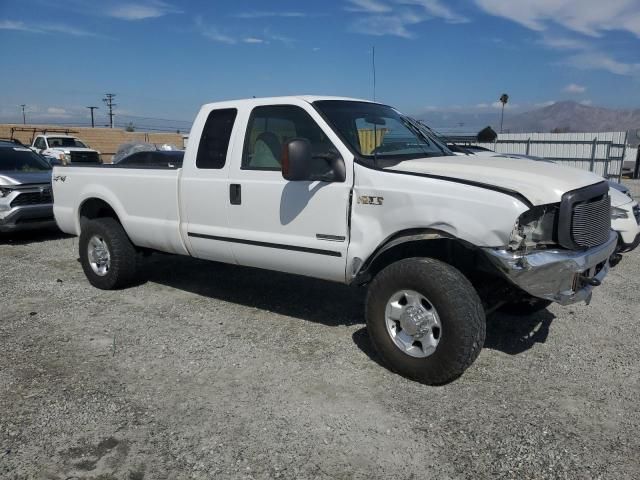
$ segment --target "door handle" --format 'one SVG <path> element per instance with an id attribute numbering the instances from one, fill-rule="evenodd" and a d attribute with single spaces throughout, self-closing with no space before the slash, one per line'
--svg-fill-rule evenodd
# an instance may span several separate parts
<path id="1" fill-rule="evenodd" d="M 240 205 L 241 203 L 241 185 L 239 184 L 230 184 L 230 203 L 233 205 Z"/>

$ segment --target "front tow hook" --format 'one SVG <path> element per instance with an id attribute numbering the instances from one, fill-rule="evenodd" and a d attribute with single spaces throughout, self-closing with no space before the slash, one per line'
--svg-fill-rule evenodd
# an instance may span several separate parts
<path id="1" fill-rule="evenodd" d="M 588 285 L 593 287 L 597 287 L 601 285 L 601 281 L 594 277 L 589 277 L 584 275 L 580 275 L 579 279 L 582 284 L 584 285 Z"/>
<path id="2" fill-rule="evenodd" d="M 621 254 L 617 253 L 613 253 L 615 254 L 612 254 L 609 260 L 610 267 L 612 268 L 619 264 L 622 259 L 623 258 Z"/>

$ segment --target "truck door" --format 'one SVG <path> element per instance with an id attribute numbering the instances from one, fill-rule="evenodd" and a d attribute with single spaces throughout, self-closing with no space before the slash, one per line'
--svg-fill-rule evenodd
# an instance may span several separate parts
<path id="1" fill-rule="evenodd" d="M 229 263 L 236 263 L 229 243 L 210 241 L 211 238 L 224 237 L 228 235 L 227 211 L 229 202 L 228 185 L 229 163 L 228 159 L 232 156 L 231 139 L 235 133 L 235 121 L 238 109 L 231 108 L 213 110 L 207 114 L 201 112 L 193 126 L 192 132 L 196 132 L 195 136 L 190 137 L 185 158 L 179 191 L 179 196 L 181 200 L 182 232 L 190 252 L 195 257 Z"/>
<path id="2" fill-rule="evenodd" d="M 284 179 L 281 172 L 281 154 L 284 143 L 292 138 L 305 138 L 310 141 L 314 158 L 313 168 L 326 171 L 329 163 L 321 156 L 334 155 L 348 156 L 335 146 L 344 147 L 318 114 L 307 104 L 308 109 L 300 105 L 272 105 L 258 106 L 245 113 L 247 127 L 243 138 L 237 138 L 229 179 L 229 229 L 227 241 L 231 244 L 236 260 L 240 264 L 340 281 L 344 281 L 349 231 L 348 226 L 350 196 L 353 179 L 353 168 L 347 168 L 347 179 L 343 182 L 297 181 L 292 183 Z"/>

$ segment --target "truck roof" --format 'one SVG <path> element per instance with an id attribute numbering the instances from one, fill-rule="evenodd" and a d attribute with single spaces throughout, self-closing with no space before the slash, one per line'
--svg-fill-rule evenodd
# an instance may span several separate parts
<path id="1" fill-rule="evenodd" d="M 318 101 L 325 100 L 353 101 L 373 103 L 369 100 L 345 97 L 333 96 L 305 95 L 294 95 L 292 96 L 260 97 L 258 98 L 240 99 L 216 102 L 212 102 L 205 105 L 207 107 L 221 105 L 226 105 L 228 106 L 232 104 L 237 106 L 240 105 L 252 106 L 258 104 L 262 104 L 266 102 L 271 102 L 275 101 L 285 103 L 295 100 L 299 101 L 302 100 L 311 103 Z"/>
<path id="2" fill-rule="evenodd" d="M 36 135 L 37 136 L 46 137 L 67 138 L 79 138 L 73 135 L 52 133 L 48 134 L 41 133 Z"/>

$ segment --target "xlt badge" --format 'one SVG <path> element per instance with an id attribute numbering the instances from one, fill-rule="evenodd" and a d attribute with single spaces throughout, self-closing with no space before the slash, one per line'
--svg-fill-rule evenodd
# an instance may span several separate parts
<path id="1" fill-rule="evenodd" d="M 380 196 L 374 196 L 360 195 L 362 196 L 358 196 L 358 202 L 359 204 L 368 205 L 374 205 L 379 206 L 383 205 L 384 198 Z"/>

